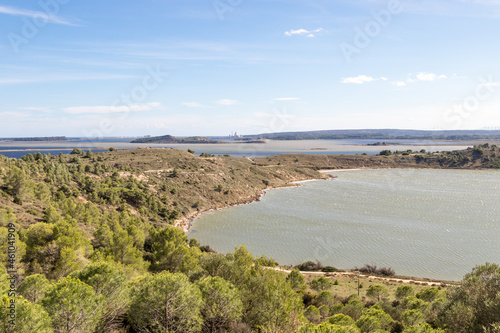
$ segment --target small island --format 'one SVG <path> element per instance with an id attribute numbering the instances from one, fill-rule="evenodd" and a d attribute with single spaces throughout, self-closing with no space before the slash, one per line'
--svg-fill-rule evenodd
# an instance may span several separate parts
<path id="1" fill-rule="evenodd" d="M 198 136 L 192 137 L 183 138 L 179 138 L 169 135 L 163 135 L 165 136 L 149 137 L 141 138 L 131 141 L 131 143 L 145 143 L 168 144 L 192 144 L 221 143 L 218 141 L 212 140 L 205 137 Z"/>

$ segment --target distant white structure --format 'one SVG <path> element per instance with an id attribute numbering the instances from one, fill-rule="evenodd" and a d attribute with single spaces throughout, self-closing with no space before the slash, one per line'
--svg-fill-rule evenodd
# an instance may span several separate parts
<path id="1" fill-rule="evenodd" d="M 242 135 L 238 135 L 238 134 L 235 130 L 234 134 L 232 131 L 229 137 L 233 139 L 237 139 L 242 138 Z"/>

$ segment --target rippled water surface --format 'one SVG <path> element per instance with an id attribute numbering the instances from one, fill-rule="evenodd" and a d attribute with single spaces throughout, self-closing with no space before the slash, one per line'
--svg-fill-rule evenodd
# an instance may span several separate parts
<path id="1" fill-rule="evenodd" d="M 368 263 L 395 268 L 397 274 L 453 280 L 459 280 L 476 265 L 491 262 L 500 263 L 500 171 L 430 170 L 367 170 L 330 172 L 336 179 L 302 183 L 300 188 L 288 188 L 269 191 L 260 202 L 230 208 L 202 215 L 196 219 L 189 235 L 221 252 L 232 251 L 236 245 L 245 244 L 254 255 L 266 254 L 282 264 L 295 264 L 308 260 L 320 260 L 323 264 L 344 268 L 350 268 Z"/>

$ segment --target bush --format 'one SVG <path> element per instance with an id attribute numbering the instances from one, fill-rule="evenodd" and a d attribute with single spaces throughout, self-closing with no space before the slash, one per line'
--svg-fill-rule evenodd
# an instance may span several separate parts
<path id="1" fill-rule="evenodd" d="M 336 268 L 331 266 L 325 266 L 322 270 L 322 272 L 338 272 L 341 271 Z"/>
<path id="2" fill-rule="evenodd" d="M 354 269 L 364 274 L 370 274 L 386 276 L 393 276 L 395 275 L 395 271 L 391 268 L 387 267 L 383 267 L 379 268 L 375 265 L 369 265 L 367 264 L 361 268 L 356 268 Z"/>
<path id="3" fill-rule="evenodd" d="M 323 267 L 319 261 L 315 262 L 311 261 L 307 261 L 305 262 L 294 267 L 294 268 L 298 268 L 301 271 L 319 271 L 323 269 Z"/>

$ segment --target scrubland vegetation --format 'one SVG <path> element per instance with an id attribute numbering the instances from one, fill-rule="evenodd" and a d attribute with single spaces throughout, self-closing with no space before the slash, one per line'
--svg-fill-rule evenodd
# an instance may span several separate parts
<path id="1" fill-rule="evenodd" d="M 361 295 L 346 293 L 346 279 L 326 275 L 336 271 L 334 267 L 324 268 L 325 276 L 305 277 L 298 269 L 285 273 L 273 269 L 274 261 L 263 256 L 255 257 L 242 246 L 227 254 L 219 254 L 191 239 L 175 224 L 203 210 L 221 207 L 254 199 L 266 188 L 286 185 L 293 181 L 325 177 L 315 171 L 327 164 L 310 165 L 306 157 L 277 157 L 255 160 L 228 157 L 199 157 L 192 153 L 166 149 L 139 149 L 96 154 L 75 150 L 73 154 L 54 156 L 35 154 L 16 160 L 0 157 L 0 259 L 2 266 L 0 270 L 0 332 L 363 332 L 498 332 L 500 319 L 500 267 L 494 264 L 479 266 L 466 276 L 460 285 L 451 287 L 429 286 L 364 281 Z M 484 156 L 493 154 L 492 147 L 481 147 Z M 384 161 L 385 156 L 372 157 Z"/>

